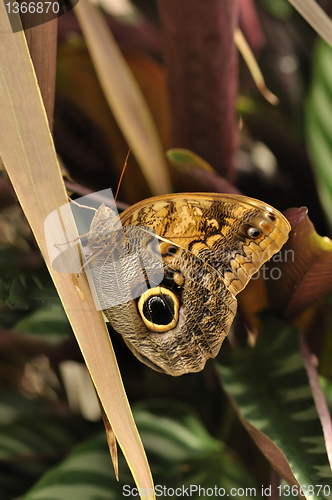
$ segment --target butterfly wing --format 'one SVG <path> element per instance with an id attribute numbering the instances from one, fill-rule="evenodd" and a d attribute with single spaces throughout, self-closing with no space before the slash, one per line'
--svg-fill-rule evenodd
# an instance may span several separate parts
<path id="1" fill-rule="evenodd" d="M 124 338 L 128 346 L 139 359 L 155 369 L 175 376 L 190 372 L 201 371 L 208 359 L 216 356 L 235 316 L 237 303 L 235 295 L 242 290 L 254 273 L 273 255 L 278 251 L 287 240 L 290 227 L 286 219 L 276 210 L 263 202 L 242 196 L 198 193 L 189 193 L 163 196 L 145 200 L 126 210 L 121 216 L 123 226 L 144 226 L 149 239 L 149 227 L 156 233 L 163 261 L 164 279 L 156 286 L 151 285 L 140 297 L 104 310 L 105 314 L 113 326 Z"/>
<path id="2" fill-rule="evenodd" d="M 186 250 L 180 249 L 176 256 L 172 256 L 172 261 L 164 264 L 164 279 L 158 286 L 148 290 L 138 299 L 108 309 L 104 312 L 115 330 L 122 334 L 128 346 L 139 359 L 154 368 L 175 376 L 202 370 L 207 359 L 216 356 L 233 320 L 236 310 L 237 302 L 218 275 L 217 271 Z"/>

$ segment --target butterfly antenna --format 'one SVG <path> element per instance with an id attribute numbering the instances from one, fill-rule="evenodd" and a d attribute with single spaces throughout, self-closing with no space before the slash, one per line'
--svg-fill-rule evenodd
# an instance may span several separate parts
<path id="1" fill-rule="evenodd" d="M 129 146 L 129 148 L 124 164 L 118 184 L 117 190 L 114 199 L 114 203 L 116 202 L 119 191 L 122 181 L 126 168 L 128 163 L 128 159 L 131 152 L 131 146 Z"/>

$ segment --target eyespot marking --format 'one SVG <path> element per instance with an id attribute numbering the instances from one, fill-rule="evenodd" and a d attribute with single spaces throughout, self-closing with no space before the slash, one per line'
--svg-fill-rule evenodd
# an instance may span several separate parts
<path id="1" fill-rule="evenodd" d="M 178 297 L 170 290 L 163 287 L 155 287 L 157 288 L 150 289 L 140 297 L 137 304 L 140 315 L 146 327 L 151 331 L 157 333 L 165 333 L 175 328 L 179 317 L 179 307 L 180 305 Z"/>
<path id="2" fill-rule="evenodd" d="M 260 237 L 262 233 L 261 232 L 260 230 L 254 227 L 249 227 L 247 231 L 248 236 L 251 238 L 256 239 Z"/>

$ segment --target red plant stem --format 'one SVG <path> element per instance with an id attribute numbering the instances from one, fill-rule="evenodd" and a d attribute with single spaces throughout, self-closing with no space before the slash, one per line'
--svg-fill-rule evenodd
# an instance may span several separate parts
<path id="1" fill-rule="evenodd" d="M 332 472 L 332 429 L 331 416 L 323 391 L 320 384 L 317 369 L 317 365 L 318 363 L 314 355 L 310 352 L 303 335 L 302 334 L 300 339 L 301 343 L 301 352 L 302 356 L 309 380 L 309 382 L 316 408 L 322 426 L 326 448 L 328 458 L 331 470 Z"/>
<path id="2" fill-rule="evenodd" d="M 261 28 L 259 19 L 256 10 L 255 5 L 253 0 L 238 0 L 240 13 L 239 14 L 240 21 L 240 25 L 249 44 L 254 51 L 259 51 L 264 46 L 265 40 L 264 35 Z"/>
<path id="3" fill-rule="evenodd" d="M 182 147 L 190 149 L 204 158 L 223 176 L 230 180 L 234 180 L 234 155 L 236 143 L 237 129 L 235 121 L 235 102 L 237 94 L 237 52 L 233 38 L 234 29 L 237 24 L 238 4 L 237 0 L 168 0 L 159 0 L 159 6 L 164 39 L 165 58 L 168 74 L 168 80 L 171 104 L 173 141 L 174 147 Z"/>
<path id="4" fill-rule="evenodd" d="M 54 16 L 53 12 L 49 14 L 45 12 L 40 14 L 27 12 L 21 15 L 21 19 L 25 33 L 26 38 L 41 92 L 51 132 L 53 128 L 53 117 L 54 111 L 55 89 L 56 56 L 57 50 L 57 32 L 58 20 Z M 36 25 L 36 15 L 40 23 Z"/>

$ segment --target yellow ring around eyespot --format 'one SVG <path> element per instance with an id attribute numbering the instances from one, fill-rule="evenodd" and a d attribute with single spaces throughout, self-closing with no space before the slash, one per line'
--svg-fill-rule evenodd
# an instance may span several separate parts
<path id="1" fill-rule="evenodd" d="M 146 327 L 151 331 L 159 333 L 163 333 L 167 332 L 175 327 L 178 321 L 179 313 L 179 309 L 180 305 L 178 297 L 171 291 L 163 287 L 155 287 L 144 292 L 139 299 L 137 304 L 140 315 Z M 156 296 L 162 295 L 171 297 L 174 307 L 174 314 L 173 319 L 170 323 L 166 325 L 162 325 L 156 324 L 148 320 L 145 316 L 143 312 L 143 308 L 146 301 L 151 297 Z"/>

